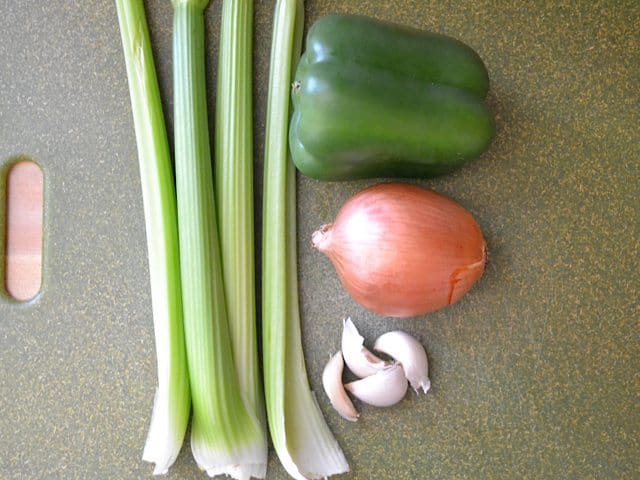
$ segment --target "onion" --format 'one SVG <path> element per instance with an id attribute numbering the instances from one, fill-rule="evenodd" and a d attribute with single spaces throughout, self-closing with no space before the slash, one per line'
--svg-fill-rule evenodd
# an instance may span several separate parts
<path id="1" fill-rule="evenodd" d="M 458 301 L 483 274 L 486 262 L 486 244 L 479 226 L 470 213 L 451 199 L 428 189 L 406 183 L 383 183 L 365 189 L 348 200 L 340 211 L 334 223 L 323 226 L 313 234 L 312 244 L 331 260 L 344 286 L 354 300 L 375 313 L 393 317 L 411 317 L 431 312 Z"/>

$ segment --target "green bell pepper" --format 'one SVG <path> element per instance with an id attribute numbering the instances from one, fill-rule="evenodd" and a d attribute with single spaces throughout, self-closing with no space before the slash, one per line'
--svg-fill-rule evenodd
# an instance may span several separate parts
<path id="1" fill-rule="evenodd" d="M 404 27 L 359 16 L 331 15 L 318 20 L 309 31 L 306 43 L 306 51 L 299 62 L 292 91 L 293 113 L 289 135 L 293 161 L 303 174 L 320 180 L 347 180 L 381 177 L 422 177 L 442 174 L 479 155 L 487 149 L 495 131 L 493 116 L 483 101 L 489 86 L 487 70 L 477 53 L 461 42 L 445 36 Z"/>

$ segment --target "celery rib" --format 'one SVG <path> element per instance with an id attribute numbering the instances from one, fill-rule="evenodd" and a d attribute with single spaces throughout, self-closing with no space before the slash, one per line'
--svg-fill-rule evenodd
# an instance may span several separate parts
<path id="1" fill-rule="evenodd" d="M 261 421 L 263 430 L 266 430 L 264 410 L 264 402 L 258 363 L 256 320 L 254 241 L 252 89 L 252 39 L 253 5 L 251 0 L 223 0 L 222 9 L 216 112 L 215 171 L 216 193 L 225 290 L 234 356 L 241 392 L 252 411 Z M 266 431 L 263 438 L 266 446 Z"/>
<path id="2" fill-rule="evenodd" d="M 293 68 L 300 55 L 304 7 L 301 0 L 278 0 L 276 5 L 271 56 L 265 147 L 263 222 L 263 334 L 265 393 L 268 421 L 273 445 L 284 467 L 291 476 L 299 480 L 323 478 L 348 471 L 349 467 L 343 453 L 328 427 L 309 387 L 302 348 L 297 281 L 295 169 L 288 155 L 287 135 L 289 120 L 290 86 Z"/>
<path id="3" fill-rule="evenodd" d="M 158 383 L 150 426 L 142 459 L 155 464 L 154 474 L 166 473 L 175 460 L 182 446 L 190 414 L 190 397 L 185 349 L 182 312 L 176 204 L 174 184 L 169 147 L 144 8 L 142 0 L 116 0 L 117 9 L 127 72 L 137 144 L 144 208 L 158 375 Z"/>
<path id="4" fill-rule="evenodd" d="M 204 0 L 173 0 L 174 12 L 174 66 L 176 178 L 185 335 L 193 409 L 191 445 L 195 461 L 210 475 L 227 474 L 239 479 L 264 476 L 266 468 L 263 436 L 258 419 L 247 408 L 240 392 L 233 357 L 227 317 L 214 194 L 207 117 L 204 60 L 204 9 L 209 2 Z"/>

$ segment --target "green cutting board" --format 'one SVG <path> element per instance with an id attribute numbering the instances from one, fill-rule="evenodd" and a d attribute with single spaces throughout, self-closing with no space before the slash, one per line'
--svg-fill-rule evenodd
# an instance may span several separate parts
<path id="1" fill-rule="evenodd" d="M 486 155 L 452 174 L 420 183 L 455 198 L 476 216 L 489 242 L 490 260 L 485 276 L 460 303 L 423 318 L 395 320 L 367 313 L 347 296 L 327 258 L 312 250 L 309 240 L 314 228 L 331 220 L 348 197 L 371 182 L 325 183 L 299 177 L 299 262 L 304 344 L 310 382 L 328 422 L 351 464 L 350 479 L 639 479 L 640 465 L 640 217 L 640 3 L 635 0 L 592 1 L 369 1 L 308 0 L 306 8 L 307 24 L 330 12 L 361 13 L 455 36 L 475 48 L 486 62 L 492 82 L 488 100 L 497 120 L 497 137 Z M 5 293 L 0 301 L 0 479 L 150 479 L 152 467 L 141 460 L 155 389 L 155 360 L 142 203 L 132 117 L 114 1 L 5 1 L 0 10 L 0 193 L 8 165 L 19 156 L 33 159 L 42 166 L 45 178 L 44 282 L 40 296 L 28 304 L 13 303 Z M 369 342 L 385 331 L 401 328 L 416 336 L 428 349 L 433 387 L 426 396 L 410 393 L 394 408 L 380 409 L 357 404 L 362 416 L 356 425 L 342 420 L 331 408 L 321 389 L 321 368 L 338 347 L 341 319 L 349 314 Z M 273 1 L 258 1 L 255 16 L 255 90 L 256 200 L 260 212 L 263 139 Z M 146 1 L 170 134 L 172 130 L 171 9 L 169 0 Z M 213 2 L 206 14 L 210 117 L 213 110 L 221 2 Z M 187 442 L 168 479 L 206 478 L 197 470 Z M 288 478 L 274 454 L 270 455 L 268 479 Z"/>

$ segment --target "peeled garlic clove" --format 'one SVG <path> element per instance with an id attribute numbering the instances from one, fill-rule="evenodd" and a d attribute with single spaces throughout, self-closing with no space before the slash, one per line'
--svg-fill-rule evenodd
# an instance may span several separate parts
<path id="1" fill-rule="evenodd" d="M 389 366 L 389 363 L 382 360 L 371 352 L 363 345 L 364 339 L 359 333 L 356 327 L 350 318 L 343 319 L 343 329 L 341 345 L 344 361 L 351 372 L 361 378 L 372 375 Z"/>
<path id="2" fill-rule="evenodd" d="M 333 355 L 323 370 L 322 379 L 323 388 L 329 399 L 331 404 L 338 413 L 345 419 L 353 422 L 357 421 L 359 415 L 345 391 L 342 382 L 342 375 L 344 364 L 341 351 Z"/>
<path id="3" fill-rule="evenodd" d="M 420 388 L 426 393 L 430 387 L 430 380 L 428 377 L 428 361 L 425 349 L 414 337 L 402 331 L 393 331 L 381 335 L 376 341 L 374 347 L 375 350 L 385 353 L 401 364 L 405 374 L 416 394 Z"/>
<path id="4" fill-rule="evenodd" d="M 346 390 L 363 402 L 374 406 L 383 407 L 389 407 L 399 402 L 405 395 L 407 388 L 407 380 L 401 365 L 395 364 L 385 369 L 379 371 L 375 374 L 345 385 Z"/>

